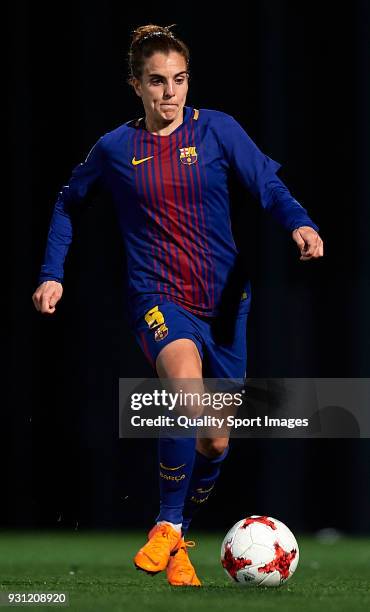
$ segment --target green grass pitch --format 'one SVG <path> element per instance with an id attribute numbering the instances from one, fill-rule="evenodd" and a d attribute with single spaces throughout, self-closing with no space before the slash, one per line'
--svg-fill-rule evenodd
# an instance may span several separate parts
<path id="1" fill-rule="evenodd" d="M 293 611 L 357 612 L 370 609 L 370 538 L 356 539 L 342 538 L 331 544 L 325 544 L 311 538 L 297 536 L 300 548 L 300 561 L 296 573 L 288 583 L 278 588 L 240 588 L 227 578 L 218 558 L 223 534 L 191 534 L 198 546 L 189 552 L 204 586 L 200 588 L 177 588 L 168 586 L 164 573 L 152 577 L 136 570 L 132 563 L 132 557 L 143 542 L 145 533 L 90 533 L 77 531 L 70 533 L 0 533 L 0 592 L 68 592 L 70 600 L 69 608 L 53 605 L 53 609 L 65 609 L 94 612 L 116 612 L 208 610 L 213 612 L 238 611 L 248 612 Z M 50 606 L 36 606 L 31 609 L 52 609 Z M 14 608 L 24 610 L 28 606 Z"/>

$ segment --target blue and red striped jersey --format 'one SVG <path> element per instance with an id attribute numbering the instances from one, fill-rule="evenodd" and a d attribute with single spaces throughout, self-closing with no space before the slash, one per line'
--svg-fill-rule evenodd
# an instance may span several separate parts
<path id="1" fill-rule="evenodd" d="M 235 263 L 237 252 L 231 228 L 228 176 L 230 169 L 234 169 L 244 185 L 289 232 L 303 225 L 319 230 L 309 217 L 306 210 L 296 201 L 276 173 L 281 165 L 263 153 L 234 118 L 222 112 L 204 109 L 198 110 L 185 106 L 182 124 L 168 136 L 154 135 L 146 130 L 144 120 L 129 121 L 101 137 L 91 150 L 86 160 L 74 169 L 69 184 L 63 187 L 56 201 L 50 225 L 44 260 L 38 282 L 52 279 L 62 282 L 64 262 L 72 237 L 72 208 L 83 204 L 94 186 L 100 185 L 112 195 L 126 249 L 128 272 L 128 301 L 133 313 L 143 313 L 154 293 L 159 301 L 172 300 L 198 315 L 213 316 L 217 314 L 222 292 Z"/>

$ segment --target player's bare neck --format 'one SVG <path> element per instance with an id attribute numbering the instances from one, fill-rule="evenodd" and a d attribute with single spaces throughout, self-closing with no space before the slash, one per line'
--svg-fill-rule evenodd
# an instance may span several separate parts
<path id="1" fill-rule="evenodd" d="M 182 124 L 183 120 L 183 113 L 178 118 L 170 123 L 158 123 L 147 117 L 145 119 L 145 126 L 148 132 L 152 133 L 153 135 L 164 136 L 168 136 L 174 131 Z"/>

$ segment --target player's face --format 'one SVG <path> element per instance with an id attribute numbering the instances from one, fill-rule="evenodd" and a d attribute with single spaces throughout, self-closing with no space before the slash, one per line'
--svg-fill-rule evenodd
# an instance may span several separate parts
<path id="1" fill-rule="evenodd" d="M 188 76 L 186 62 L 185 58 L 179 53 L 173 51 L 167 54 L 157 52 L 147 59 L 144 64 L 142 78 L 134 80 L 134 87 L 136 92 L 142 99 L 147 119 L 149 119 L 152 123 L 162 125 L 168 125 L 182 120 L 184 107 L 188 90 Z"/>

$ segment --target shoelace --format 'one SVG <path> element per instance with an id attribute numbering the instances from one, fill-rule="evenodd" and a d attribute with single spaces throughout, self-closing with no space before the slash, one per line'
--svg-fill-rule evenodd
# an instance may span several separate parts
<path id="1" fill-rule="evenodd" d="M 195 541 L 184 541 L 174 553 L 175 554 L 180 550 L 184 550 L 186 553 L 186 549 L 189 548 L 194 548 L 196 545 Z"/>

